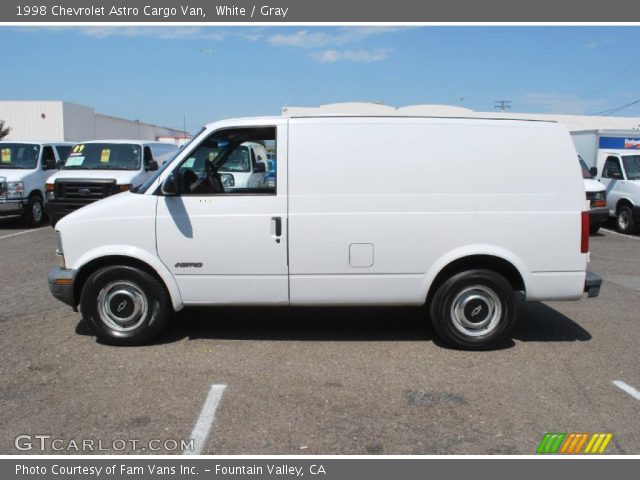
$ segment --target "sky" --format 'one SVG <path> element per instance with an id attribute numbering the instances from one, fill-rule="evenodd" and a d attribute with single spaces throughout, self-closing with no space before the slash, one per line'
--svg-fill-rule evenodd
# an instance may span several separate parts
<path id="1" fill-rule="evenodd" d="M 349 26 L 322 27 L 304 26 L 267 27 L 131 26 L 121 27 L 84 26 L 78 27 L 0 27 L 0 65 L 0 100 L 63 100 L 93 107 L 97 112 L 182 129 L 184 122 L 192 134 L 203 124 L 229 117 L 280 114 L 283 106 L 316 106 L 329 103 L 353 101 L 380 102 L 397 107 L 418 104 L 442 104 L 462 106 L 481 111 L 494 111 L 496 100 L 510 100 L 513 112 L 592 114 L 610 111 L 619 116 L 640 116 L 640 102 L 617 111 L 640 98 L 640 54 L 638 50 L 640 27 L 556 26 L 427 26 L 423 27 Z"/>

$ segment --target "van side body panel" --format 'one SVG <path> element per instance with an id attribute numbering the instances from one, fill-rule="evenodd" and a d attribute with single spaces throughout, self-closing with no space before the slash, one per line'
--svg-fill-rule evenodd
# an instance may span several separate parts
<path id="1" fill-rule="evenodd" d="M 291 304 L 422 304 L 437 273 L 450 262 L 470 254 L 493 254 L 511 262 L 523 277 L 528 299 L 574 299 L 582 296 L 587 256 L 580 253 L 580 212 L 588 208 L 574 147 L 566 128 L 555 123 L 469 119 L 343 117 L 339 118 L 291 118 L 289 132 L 289 263 Z M 352 263 L 353 249 L 361 252 L 365 244 L 370 264 Z M 545 283 L 557 277 L 556 290 L 546 288 Z"/>

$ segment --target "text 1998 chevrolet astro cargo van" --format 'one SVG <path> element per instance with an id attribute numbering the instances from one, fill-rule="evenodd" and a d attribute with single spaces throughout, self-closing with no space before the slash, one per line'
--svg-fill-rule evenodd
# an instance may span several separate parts
<path id="1" fill-rule="evenodd" d="M 57 225 L 59 266 L 48 274 L 51 294 L 75 308 L 79 306 L 103 342 L 124 345 L 148 342 L 163 329 L 172 311 L 195 305 L 429 305 L 431 319 L 442 339 L 455 348 L 491 348 L 508 337 L 516 318 L 516 292 L 522 292 L 527 300 L 577 300 L 586 292 L 597 296 L 601 280 L 587 271 L 589 221 L 582 178 L 572 141 L 565 127 L 552 122 L 447 118 L 289 115 L 285 116 L 227 120 L 208 125 L 184 150 L 135 192 L 124 192 L 81 209 L 62 219 Z M 277 162 L 275 182 L 226 190 L 220 177 L 228 161 L 248 143 L 272 144 Z M 199 151 L 218 149 L 213 161 Z"/>

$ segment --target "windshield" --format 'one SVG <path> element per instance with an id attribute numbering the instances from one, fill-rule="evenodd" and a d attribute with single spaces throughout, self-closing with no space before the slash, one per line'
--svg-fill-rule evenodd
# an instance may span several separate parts
<path id="1" fill-rule="evenodd" d="M 63 169 L 86 170 L 96 170 L 100 169 L 111 170 L 139 170 L 141 165 L 142 152 L 142 148 L 140 144 L 90 143 L 85 144 L 77 144 L 73 148 L 64 164 Z"/>
<path id="2" fill-rule="evenodd" d="M 589 169 L 583 159 L 579 156 L 578 157 L 581 168 L 582 173 L 582 177 L 585 179 L 591 179 L 593 178 L 591 174 Z"/>
<path id="3" fill-rule="evenodd" d="M 630 156 L 622 156 L 624 166 L 628 180 L 635 180 L 640 179 L 640 155 L 634 155 Z"/>
<path id="4" fill-rule="evenodd" d="M 0 168 L 9 169 L 34 169 L 37 165 L 40 147 L 34 144 L 20 143 L 2 143 L 0 146 Z"/>

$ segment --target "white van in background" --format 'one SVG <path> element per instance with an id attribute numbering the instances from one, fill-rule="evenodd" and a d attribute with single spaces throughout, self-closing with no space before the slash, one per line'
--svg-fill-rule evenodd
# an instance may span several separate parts
<path id="1" fill-rule="evenodd" d="M 605 224 L 609 217 L 609 210 L 606 201 L 606 186 L 602 183 L 594 179 L 592 173 L 582 158 L 578 156 L 583 178 L 586 196 L 589 203 L 589 216 L 590 234 L 594 234 L 598 232 L 601 226 Z"/>
<path id="2" fill-rule="evenodd" d="M 79 143 L 74 146 L 59 172 L 49 178 L 46 185 L 47 199 L 47 212 L 53 227 L 63 216 L 88 204 L 122 191 L 134 189 L 143 183 L 164 163 L 173 157 L 178 148 L 175 144 L 134 140 L 97 140 Z"/>
<path id="3" fill-rule="evenodd" d="M 610 217 L 615 217 L 618 232 L 630 234 L 639 232 L 640 226 L 640 131 L 634 130 L 592 130 L 572 132 L 572 136 L 578 153 L 590 168 L 592 175 L 604 184 L 607 190 L 607 205 Z"/>
<path id="4" fill-rule="evenodd" d="M 21 215 L 25 224 L 32 227 L 37 227 L 44 221 L 45 187 L 46 180 L 57 171 L 60 163 L 65 160 L 74 143 L 56 142 L 5 141 L 0 141 L 0 216 L 13 215 Z"/>
<path id="5" fill-rule="evenodd" d="M 400 305 L 429 306 L 429 316 L 442 340 L 455 347 L 476 349 L 494 347 L 508 338 L 517 318 L 517 292 L 528 301 L 580 299 L 584 292 L 597 296 L 601 279 L 587 272 L 589 223 L 584 187 L 570 135 L 564 126 L 553 122 L 424 117 L 291 114 L 287 116 L 232 119 L 210 124 L 164 168 L 140 188 L 85 207 L 62 219 L 56 226 L 59 264 L 48 276 L 52 295 L 76 309 L 78 305 L 103 342 L 124 345 L 147 343 L 163 329 L 172 311 L 195 305 Z M 248 143 L 273 144 L 275 182 L 228 191 L 219 177 Z M 193 170 L 192 158 L 208 157 L 201 172 Z M 536 145 L 536 149 L 522 149 L 522 145 Z M 209 161 L 208 151 L 219 149 Z"/>

